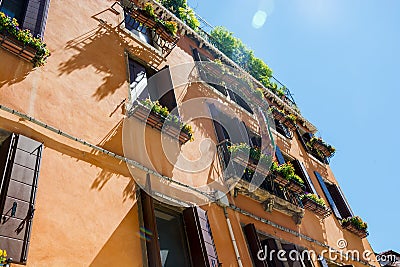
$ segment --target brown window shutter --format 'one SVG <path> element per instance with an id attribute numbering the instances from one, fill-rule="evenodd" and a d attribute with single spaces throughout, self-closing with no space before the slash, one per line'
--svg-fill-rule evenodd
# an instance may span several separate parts
<path id="1" fill-rule="evenodd" d="M 329 203 L 333 212 L 338 219 L 342 219 L 341 215 L 337 207 L 335 202 L 332 197 L 321 175 L 316 171 L 314 171 L 314 173 Z"/>
<path id="2" fill-rule="evenodd" d="M 24 136 L 12 134 L 7 142 L 3 143 L 0 153 L 0 158 L 4 159 L 4 154 L 8 155 L 5 163 L 0 167 L 0 171 L 2 175 L 1 204 L 0 241 L 1 247 L 7 251 L 8 257 L 13 258 L 14 262 L 23 263 L 27 262 L 27 256 L 30 239 L 30 234 L 34 209 L 42 148 L 42 144 Z"/>
<path id="3" fill-rule="evenodd" d="M 258 251 L 263 250 L 265 254 L 264 246 L 263 248 L 258 237 L 254 224 L 247 224 L 243 229 L 248 243 L 253 262 L 255 267 L 268 267 L 266 260 L 260 260 L 258 257 Z"/>
<path id="4" fill-rule="evenodd" d="M 302 266 L 301 259 L 301 255 L 294 244 L 282 244 L 282 250 L 283 248 L 286 252 L 285 256 L 287 260 L 289 267 L 293 267 Z M 298 253 L 296 254 L 291 251 L 295 251 Z M 293 258 L 293 257 L 297 257 L 298 258 Z"/>
<path id="5" fill-rule="evenodd" d="M 350 207 L 347 202 L 347 201 L 342 192 L 338 186 L 334 184 L 330 185 L 327 185 L 327 187 L 331 195 L 342 218 L 347 218 L 353 216 L 353 213 Z"/>
<path id="6" fill-rule="evenodd" d="M 46 24 L 50 0 L 28 0 L 26 10 L 23 26 L 24 29 L 29 29 L 34 36 L 38 36 L 43 37 Z"/>
<path id="7" fill-rule="evenodd" d="M 144 191 L 142 189 L 140 193 L 141 195 L 141 200 L 143 215 L 143 221 L 146 232 L 152 233 L 148 237 L 148 241 L 146 242 L 146 246 L 148 262 L 148 266 L 155 267 L 161 267 L 160 246 L 159 246 L 157 230 L 156 220 L 155 216 L 153 198 Z"/>
<path id="8" fill-rule="evenodd" d="M 268 255 L 267 260 L 269 266 L 280 267 L 284 267 L 284 264 L 278 259 L 277 255 L 277 251 L 281 250 L 278 247 L 276 242 L 275 239 L 269 238 L 267 239 L 266 239 L 261 242 L 263 247 L 267 246 L 268 250 L 268 252 L 270 252 L 274 249 L 275 253 L 271 253 L 272 255 L 272 257 L 269 256 L 271 255 Z"/>
<path id="9" fill-rule="evenodd" d="M 306 191 L 309 193 L 317 194 L 316 190 L 307 172 L 303 163 L 296 159 L 292 162 L 292 163 L 296 171 L 296 173 L 300 174 L 301 178 L 303 178 L 304 181 L 306 186 Z"/>
<path id="10" fill-rule="evenodd" d="M 178 110 L 174 110 L 177 106 L 171 74 L 169 66 L 165 66 L 164 68 L 157 73 L 156 77 L 150 78 L 149 77 L 147 86 L 150 96 L 151 100 L 155 101 L 158 100 L 162 106 L 166 106 L 171 113 L 173 110 L 176 115 Z"/>
<path id="11" fill-rule="evenodd" d="M 187 237 L 189 242 L 190 251 L 192 258 L 192 262 L 194 267 L 217 267 L 219 264 L 215 246 L 211 230 L 206 212 L 200 208 L 196 206 L 197 207 L 191 207 L 184 210 L 183 214 Z"/>

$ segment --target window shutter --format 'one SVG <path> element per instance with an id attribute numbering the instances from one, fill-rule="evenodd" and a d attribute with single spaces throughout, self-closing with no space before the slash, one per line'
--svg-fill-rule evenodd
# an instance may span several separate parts
<path id="1" fill-rule="evenodd" d="M 277 160 L 279 164 L 280 165 L 285 163 L 285 160 L 279 147 L 277 146 L 276 145 L 276 149 L 275 153 Z"/>
<path id="2" fill-rule="evenodd" d="M 273 252 L 272 256 L 271 258 L 269 254 L 267 258 L 268 264 L 269 266 L 280 267 L 284 267 L 284 264 L 278 259 L 276 251 L 279 251 L 280 249 L 277 244 L 275 239 L 269 238 L 262 241 L 262 245 L 263 247 L 267 246 L 269 252 L 273 250 L 276 252 L 274 254 Z"/>
<path id="3" fill-rule="evenodd" d="M 333 212 L 338 219 L 342 219 L 342 218 L 330 193 L 321 175 L 316 171 L 314 171 L 316 177 L 327 199 L 330 205 Z"/>
<path id="4" fill-rule="evenodd" d="M 302 263 L 300 258 L 301 256 L 300 252 L 299 252 L 294 244 L 281 244 L 283 249 L 286 251 L 285 257 L 287 260 L 288 266 L 291 267 L 295 267 L 302 266 Z M 296 254 L 295 254 L 291 251 L 295 251 L 298 253 Z M 293 258 L 293 257 L 298 257 L 294 259 Z"/>
<path id="5" fill-rule="evenodd" d="M 327 262 L 326 259 L 320 256 L 318 258 L 318 262 L 319 262 L 321 267 L 329 267 Z"/>
<path id="6" fill-rule="evenodd" d="M 146 233 L 150 233 L 150 236 L 148 236 L 146 244 L 147 255 L 148 261 L 148 266 L 161 267 L 161 263 L 160 248 L 158 240 L 157 228 L 155 214 L 154 209 L 153 198 L 144 191 L 142 189 L 140 192 L 143 217 L 143 221 Z"/>
<path id="7" fill-rule="evenodd" d="M 0 171 L 2 175 L 1 202 L 0 243 L 3 249 L 7 251 L 8 257 L 13 258 L 14 262 L 25 263 L 27 258 L 33 216 L 37 189 L 37 183 L 41 158 L 42 144 L 24 136 L 20 135 L 12 134 L 7 142 L 3 143 L 0 153 L 2 159 L 7 158 L 5 165 L 0 166 Z"/>
<path id="8" fill-rule="evenodd" d="M 201 61 L 200 53 L 199 52 L 197 48 L 194 48 L 192 49 L 193 53 L 193 57 L 195 61 Z"/>
<path id="9" fill-rule="evenodd" d="M 219 142 L 221 142 L 227 139 L 229 139 L 229 136 L 224 128 L 218 121 L 221 121 L 220 118 L 218 111 L 214 104 L 209 104 L 209 108 L 211 115 L 214 120 L 213 122 L 214 126 L 214 127 L 218 141 Z"/>
<path id="10" fill-rule="evenodd" d="M 46 24 L 50 0 L 28 0 L 25 17 L 23 24 L 23 28 L 29 29 L 34 36 L 40 36 L 42 39 L 43 37 Z"/>
<path id="11" fill-rule="evenodd" d="M 159 99 L 160 104 L 168 108 L 169 111 L 177 114 L 177 110 L 174 110 L 177 106 L 172 79 L 170 70 L 168 65 L 164 67 L 164 68 L 157 73 L 157 78 L 153 79 L 149 78 L 148 83 L 148 90 L 150 94 L 150 98 L 154 101 Z"/>
<path id="12" fill-rule="evenodd" d="M 211 230 L 206 212 L 200 208 L 196 206 L 197 207 L 191 207 L 184 210 L 183 214 L 186 230 L 186 232 L 189 243 L 190 250 L 192 257 L 193 267 L 217 267 L 219 264 L 218 258 Z"/>
<path id="13" fill-rule="evenodd" d="M 263 249 L 264 253 L 266 252 L 262 246 L 257 234 L 254 224 L 248 224 L 243 228 L 249 247 L 249 248 L 253 261 L 255 267 L 268 267 L 266 260 L 262 261 L 258 258 L 258 252 Z"/>
<path id="14" fill-rule="evenodd" d="M 334 184 L 332 185 L 327 185 L 327 187 L 338 209 L 340 213 L 342 218 L 347 218 L 353 216 L 353 213 L 344 196 L 342 192 L 338 186 Z"/>
<path id="15" fill-rule="evenodd" d="M 294 168 L 300 172 L 303 179 L 306 185 L 307 192 L 315 194 L 317 194 L 316 190 L 307 172 L 303 163 L 296 159 L 292 162 L 294 167 Z"/>

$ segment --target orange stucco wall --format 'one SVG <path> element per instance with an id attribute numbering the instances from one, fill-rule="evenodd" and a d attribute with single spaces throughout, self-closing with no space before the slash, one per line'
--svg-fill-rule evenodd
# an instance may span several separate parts
<path id="1" fill-rule="evenodd" d="M 150 48 L 114 27 L 121 22 L 122 16 L 112 12 L 109 8 L 114 1 L 86 0 L 88 1 L 51 1 L 44 39 L 52 54 L 45 66 L 33 70 L 30 64 L 0 48 L 0 104 L 30 115 L 47 124 L 116 153 L 123 155 L 122 136 L 125 110 L 124 100 L 129 98 L 127 54 L 149 63 L 153 68 L 160 69 L 165 65 L 175 65 L 193 61 L 190 48 L 198 45 L 191 39 L 184 37 L 165 60 Z M 125 163 L 95 151 L 83 145 L 51 132 L 8 113 L 0 110 L 0 128 L 22 134 L 44 143 L 44 148 L 27 266 L 143 266 L 142 241 L 139 236 L 139 213 L 135 190 L 135 182 Z M 259 202 L 240 195 L 235 198 L 229 197 L 231 203 L 256 215 L 303 234 L 335 248 L 338 239 L 346 238 L 350 249 L 371 250 L 369 243 L 342 229 L 333 215 L 322 221 L 307 210 L 301 225 L 296 225 L 290 217 L 279 212 L 267 213 Z M 149 159 L 140 154 L 134 155 L 133 159 L 157 170 L 163 174 L 184 182 L 203 183 L 218 176 L 219 167 L 216 161 L 208 168 L 189 178 L 174 168 L 174 163 L 168 162 L 160 150 L 160 132 L 147 127 L 145 138 Z M 319 251 L 322 247 L 229 209 L 227 214 L 230 218 L 241 258 L 245 266 L 251 266 L 251 259 L 241 226 L 248 223 L 255 223 L 257 229 L 286 241 Z M 219 258 L 224 266 L 237 266 L 223 209 L 214 203 L 202 207 L 207 210 Z M 316 170 L 332 182 L 336 181 L 329 167 L 314 160 L 302 148 L 296 137 L 290 141 L 278 135 L 276 139 L 283 152 L 303 161 L 309 173 Z M 211 121 L 199 120 L 192 124 L 195 134 L 195 141 L 186 143 L 181 149 L 185 155 L 194 159 L 200 156 L 199 144 L 203 138 L 215 139 Z M 176 87 L 175 94 L 178 102 L 201 96 L 200 92 L 183 87 Z M 139 148 L 144 145 L 138 134 L 131 144 Z M 190 110 L 182 110 L 183 117 L 191 118 Z M 137 170 L 133 174 L 144 179 L 145 173 Z M 313 184 L 318 184 L 317 180 L 310 174 Z M 322 196 L 324 192 L 316 185 L 318 193 Z M 243 121 L 251 120 L 247 115 L 243 115 Z M 354 266 L 364 266 L 354 262 Z"/>

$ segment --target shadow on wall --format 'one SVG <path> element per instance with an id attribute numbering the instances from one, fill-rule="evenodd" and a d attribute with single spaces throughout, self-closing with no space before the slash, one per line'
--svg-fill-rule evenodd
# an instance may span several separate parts
<path id="1" fill-rule="evenodd" d="M 109 9 L 107 9 L 91 17 L 99 22 L 99 26 L 94 29 L 75 38 L 67 42 L 65 49 L 77 52 L 68 60 L 59 64 L 59 76 L 72 73 L 74 71 L 83 69 L 91 66 L 95 68 L 97 73 L 102 75 L 103 82 L 96 90 L 93 96 L 99 101 L 112 94 L 127 81 L 127 66 L 124 55 L 126 50 L 137 57 L 141 58 L 153 66 L 157 66 L 162 62 L 162 58 L 155 52 L 147 48 L 139 46 L 131 35 L 118 27 L 107 23 L 103 20 L 99 18 L 99 15 L 105 12 L 113 12 Z"/>
<path id="2" fill-rule="evenodd" d="M 141 253 L 141 249 L 139 239 L 140 236 L 137 219 L 137 206 L 134 205 L 114 231 L 110 237 L 105 243 L 89 266 L 137 266 L 141 265 L 141 260 L 134 257 Z"/>
<path id="3" fill-rule="evenodd" d="M 6 85 L 10 86 L 11 85 L 18 83 L 24 80 L 30 73 L 33 70 L 32 63 L 24 60 L 20 58 L 1 48 L 0 49 L 0 88 Z"/>

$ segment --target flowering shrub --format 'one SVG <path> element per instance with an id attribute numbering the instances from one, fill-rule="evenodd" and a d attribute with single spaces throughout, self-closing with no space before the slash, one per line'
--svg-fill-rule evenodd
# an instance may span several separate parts
<path id="1" fill-rule="evenodd" d="M 25 45 L 34 48 L 36 52 L 35 56 L 32 62 L 35 68 L 36 67 L 44 65 L 48 56 L 50 56 L 50 51 L 46 47 L 46 45 L 40 38 L 34 37 L 30 31 L 26 29 L 24 30 L 19 28 L 19 25 L 16 19 L 10 17 L 6 15 L 2 12 L 0 12 L 0 33 L 8 34 L 13 37 L 20 41 Z"/>
<path id="2" fill-rule="evenodd" d="M 306 193 L 306 194 L 300 196 L 301 201 L 302 200 L 306 198 L 307 198 L 315 202 L 321 206 L 326 207 L 326 204 L 323 198 L 321 198 L 315 194 L 310 193 Z"/>

